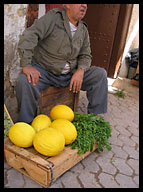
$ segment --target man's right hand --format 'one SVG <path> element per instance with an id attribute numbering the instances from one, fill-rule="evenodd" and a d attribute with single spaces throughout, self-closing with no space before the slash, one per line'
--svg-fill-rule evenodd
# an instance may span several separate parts
<path id="1" fill-rule="evenodd" d="M 39 76 L 40 78 L 41 76 L 40 72 L 33 67 L 29 66 L 25 67 L 23 67 L 22 70 L 25 75 L 26 73 L 27 78 L 29 83 L 31 83 L 31 79 L 32 77 L 32 82 L 34 86 L 36 86 L 39 80 Z"/>

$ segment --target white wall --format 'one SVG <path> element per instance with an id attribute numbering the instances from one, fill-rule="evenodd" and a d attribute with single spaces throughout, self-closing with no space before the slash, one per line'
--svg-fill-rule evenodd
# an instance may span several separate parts
<path id="1" fill-rule="evenodd" d="M 19 39 L 19 35 L 22 34 L 23 30 L 25 29 L 26 19 L 26 14 L 27 4 L 4 4 L 4 76 L 5 78 L 8 71 L 9 75 L 9 76 L 11 84 L 14 85 L 18 75 L 18 73 L 21 69 L 19 66 L 20 60 L 19 55 L 17 50 L 17 46 Z"/>
<path id="2" fill-rule="evenodd" d="M 126 43 L 123 56 L 122 58 L 120 71 L 119 72 L 119 76 L 122 77 L 127 77 L 129 67 L 125 60 L 125 57 L 128 52 L 134 48 L 138 48 L 139 46 L 139 22 L 138 24 L 139 18 L 139 4 L 134 4 L 132 14 L 130 23 L 129 28 L 128 34 L 127 36 Z"/>

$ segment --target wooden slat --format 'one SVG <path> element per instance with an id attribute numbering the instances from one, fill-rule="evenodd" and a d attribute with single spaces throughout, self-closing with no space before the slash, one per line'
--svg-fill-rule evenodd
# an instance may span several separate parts
<path id="1" fill-rule="evenodd" d="M 51 86 L 47 89 L 42 91 L 38 100 L 38 103 L 37 114 L 45 114 L 49 116 L 50 112 L 51 109 L 56 105 L 63 104 L 68 106 L 74 111 L 76 111 L 77 105 L 78 107 L 79 93 L 77 93 L 77 94 L 70 91 L 68 87 L 64 88 L 58 88 Z"/>
<path id="2" fill-rule="evenodd" d="M 46 188 L 50 186 L 52 181 L 53 183 L 57 178 L 87 156 L 92 152 L 89 151 L 84 154 L 77 154 L 78 150 L 74 148 L 74 150 L 69 147 L 66 146 L 62 152 L 60 154 L 53 157 L 46 157 L 36 152 L 33 147 L 24 149 L 16 146 L 8 139 L 10 138 L 6 138 L 4 141 L 4 149 L 6 160 L 8 164 L 16 169 L 23 174 L 29 177 L 41 185 Z M 97 144 L 95 143 L 93 150 L 97 149 Z"/>
<path id="3" fill-rule="evenodd" d="M 26 149 L 20 147 L 16 147 L 18 146 L 12 144 L 10 140 L 7 138 L 5 139 L 4 148 L 16 154 L 17 155 L 21 156 L 21 157 L 31 161 L 35 163 L 41 167 L 48 169 L 50 169 L 51 165 L 50 163 L 42 158 L 38 155 L 34 154 Z"/>
<path id="4" fill-rule="evenodd" d="M 48 95 L 52 95 L 56 93 L 68 91 L 66 92 L 69 92 L 69 87 L 61 88 L 63 87 L 57 88 L 59 87 L 50 86 L 48 89 L 44 90 L 41 92 L 42 96 Z M 72 93 L 72 92 L 71 91 L 71 93 Z"/>
<path id="5" fill-rule="evenodd" d="M 12 123 L 13 124 L 14 124 L 10 115 L 5 104 L 4 105 L 4 110 L 6 113 L 8 117 Z"/>
<path id="6" fill-rule="evenodd" d="M 8 164 L 13 167 L 20 172 L 25 175 L 29 177 L 39 183 L 44 185 L 48 185 L 50 178 L 49 179 L 50 175 L 50 173 L 48 176 L 48 172 L 50 172 L 50 170 L 45 170 L 40 167 L 37 166 L 37 164 L 31 162 L 31 161 L 24 158 L 8 150 L 5 150 L 5 156 Z"/>

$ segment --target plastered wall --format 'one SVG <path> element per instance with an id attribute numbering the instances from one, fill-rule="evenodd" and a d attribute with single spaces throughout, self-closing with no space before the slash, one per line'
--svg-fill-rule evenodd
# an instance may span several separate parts
<path id="1" fill-rule="evenodd" d="M 15 121 L 17 117 L 17 102 L 15 96 L 14 90 L 14 86 L 18 77 L 19 73 L 21 72 L 20 61 L 19 55 L 17 49 L 17 45 L 19 40 L 19 36 L 23 31 L 25 28 L 26 22 L 26 18 L 27 4 L 4 4 L 4 102 L 6 105 L 8 109 L 13 120 Z"/>

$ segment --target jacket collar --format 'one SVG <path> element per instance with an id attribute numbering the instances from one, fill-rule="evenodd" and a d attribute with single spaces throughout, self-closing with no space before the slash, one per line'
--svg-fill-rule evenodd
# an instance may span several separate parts
<path id="1" fill-rule="evenodd" d="M 77 33 L 82 29 L 82 22 L 80 21 L 79 20 L 77 30 L 73 38 L 72 37 L 70 27 L 68 18 L 65 10 L 63 10 L 62 13 L 63 18 L 64 22 L 65 30 L 66 28 L 67 33 L 69 36 L 71 40 L 75 38 Z"/>

